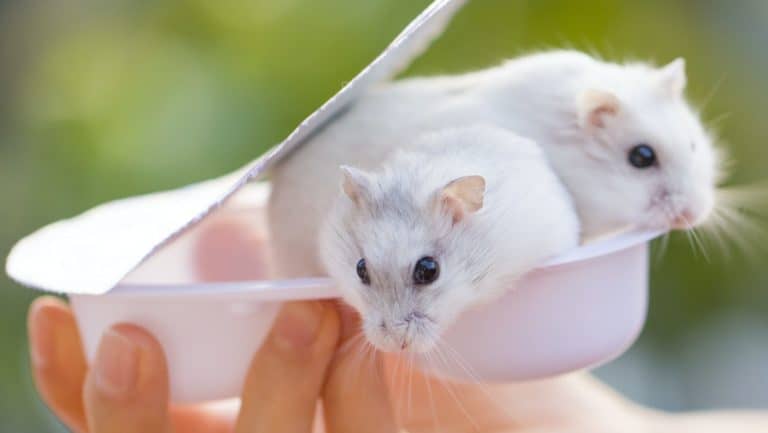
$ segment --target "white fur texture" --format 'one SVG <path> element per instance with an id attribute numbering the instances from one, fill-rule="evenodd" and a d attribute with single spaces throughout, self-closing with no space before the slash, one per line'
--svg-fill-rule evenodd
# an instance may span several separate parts
<path id="1" fill-rule="evenodd" d="M 684 61 L 678 60 L 659 70 L 643 63 L 622 65 L 601 61 L 576 51 L 553 51 L 514 59 L 499 66 L 461 75 L 409 79 L 383 85 L 372 91 L 277 167 L 272 174 L 273 190 L 268 209 L 278 274 L 286 278 L 324 274 L 315 249 L 318 227 L 337 192 L 340 179 L 338 165 L 347 164 L 373 170 L 396 149 L 401 148 L 420 133 L 476 123 L 486 123 L 506 128 L 539 143 L 573 197 L 582 222 L 583 238 L 588 239 L 634 226 L 664 228 L 698 224 L 712 209 L 718 161 L 711 140 L 694 111 L 681 95 L 685 84 Z M 592 91 L 608 92 L 619 102 L 616 111 L 601 114 L 602 127 L 584 123 L 583 94 Z M 628 164 L 628 151 L 640 142 L 653 146 L 658 156 L 659 165 L 641 170 Z"/>
<path id="2" fill-rule="evenodd" d="M 321 229 L 319 248 L 328 273 L 337 281 L 346 301 L 362 313 L 366 336 L 378 349 L 426 351 L 432 348 L 441 332 L 460 312 L 473 305 L 493 299 L 511 287 L 511 283 L 547 258 L 577 246 L 579 238 L 579 223 L 570 196 L 550 167 L 545 155 L 536 144 L 501 128 L 486 126 L 472 126 L 425 134 L 405 151 L 397 152 L 373 174 L 346 168 L 345 195 L 337 185 L 338 197 Z M 457 218 L 440 193 L 456 179 L 470 180 L 472 194 L 478 190 L 478 175 L 486 182 L 481 204 L 475 201 Z M 440 265 L 440 275 L 432 284 L 420 285 L 413 282 L 413 268 L 421 257 L 433 257 Z M 365 285 L 356 274 L 356 264 L 362 257 L 366 261 L 371 283 Z"/>

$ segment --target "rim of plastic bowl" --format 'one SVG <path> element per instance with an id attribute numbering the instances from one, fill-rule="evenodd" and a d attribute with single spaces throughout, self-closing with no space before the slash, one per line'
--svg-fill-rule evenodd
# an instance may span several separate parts
<path id="1" fill-rule="evenodd" d="M 106 294 L 116 296 L 142 298 L 187 295 L 224 297 L 241 295 L 247 295 L 249 299 L 260 299 L 278 301 L 306 299 L 322 299 L 339 297 L 339 293 L 331 279 L 327 277 L 276 280 L 256 280 L 190 283 L 176 284 L 155 284 L 133 283 L 119 284 Z M 651 240 L 666 232 L 658 230 L 644 230 L 627 232 L 578 247 L 545 261 L 538 269 L 544 269 L 588 260 L 597 257 L 614 253 Z"/>

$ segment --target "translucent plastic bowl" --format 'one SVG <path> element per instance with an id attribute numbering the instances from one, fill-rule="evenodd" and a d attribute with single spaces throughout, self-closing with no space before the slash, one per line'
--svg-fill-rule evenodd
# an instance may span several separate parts
<path id="1" fill-rule="evenodd" d="M 456 380 L 511 381 L 539 378 L 591 367 L 615 358 L 633 343 L 645 322 L 647 301 L 647 242 L 658 233 L 629 233 L 581 247 L 551 261 L 528 275 L 497 302 L 465 313 L 445 334 L 444 340 L 463 362 L 433 364 L 421 359 L 422 367 L 435 374 Z M 282 300 L 336 298 L 337 292 L 329 279 L 310 279 L 275 281 L 248 281 L 180 284 L 142 284 L 136 280 L 152 279 L 150 270 L 104 295 L 70 295 L 71 302 L 77 318 L 89 359 L 93 359 L 100 336 L 112 323 L 129 322 L 144 327 L 157 337 L 164 348 L 169 366 L 172 399 L 177 402 L 195 402 L 238 397 L 250 361 L 270 327 Z M 167 272 L 170 261 L 156 266 L 156 272 Z"/>

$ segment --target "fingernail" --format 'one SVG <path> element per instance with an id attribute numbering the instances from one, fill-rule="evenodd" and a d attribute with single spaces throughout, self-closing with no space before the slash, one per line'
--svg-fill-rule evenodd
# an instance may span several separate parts
<path id="1" fill-rule="evenodd" d="M 48 316 L 42 312 L 45 307 L 37 307 L 30 314 L 29 333 L 30 331 L 30 355 L 32 364 L 39 369 L 48 366 L 54 361 L 56 354 L 56 346 L 54 326 Z"/>
<path id="2" fill-rule="evenodd" d="M 116 330 L 110 328 L 102 337 L 95 359 L 95 381 L 99 390 L 114 398 L 124 396 L 131 392 L 136 386 L 138 375 L 140 352 L 140 347 L 127 337 L 121 334 Z"/>
<path id="3" fill-rule="evenodd" d="M 312 344 L 317 338 L 324 311 L 323 305 L 317 302 L 291 302 L 284 305 L 277 318 L 273 329 L 275 340 L 280 344 L 288 348 L 304 347 Z"/>

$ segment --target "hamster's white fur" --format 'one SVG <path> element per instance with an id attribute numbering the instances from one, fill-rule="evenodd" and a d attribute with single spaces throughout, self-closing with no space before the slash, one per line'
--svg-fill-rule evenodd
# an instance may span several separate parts
<path id="1" fill-rule="evenodd" d="M 276 167 L 272 173 L 273 190 L 269 205 L 269 218 L 278 274 L 284 278 L 324 274 L 315 249 L 318 227 L 336 193 L 339 179 L 338 165 L 351 164 L 364 169 L 375 169 L 393 150 L 405 146 L 411 138 L 423 132 L 477 123 L 487 123 L 506 128 L 539 144 L 572 195 L 582 223 L 582 237 L 588 239 L 630 227 L 681 228 L 699 223 L 713 208 L 717 160 L 711 140 L 694 111 L 682 96 L 686 80 L 683 61 L 679 59 L 660 69 L 641 63 L 623 65 L 601 61 L 576 51 L 552 51 L 514 59 L 499 66 L 463 75 L 408 79 L 379 86 L 360 99 L 351 108 Z M 654 148 L 658 163 L 642 170 L 628 163 L 628 152 L 642 142 Z"/>
<path id="2" fill-rule="evenodd" d="M 328 273 L 337 281 L 346 301 L 360 311 L 366 336 L 378 349 L 391 351 L 405 349 L 421 352 L 431 350 L 443 329 L 462 311 L 471 306 L 494 299 L 510 286 L 516 279 L 550 257 L 576 246 L 579 240 L 579 222 L 569 194 L 551 168 L 543 152 L 535 143 L 498 127 L 472 126 L 425 134 L 406 150 L 398 151 L 373 174 L 346 167 L 345 195 L 337 185 L 338 196 L 321 229 L 319 248 Z M 439 275 L 433 283 L 417 285 L 413 276 L 416 262 L 423 257 L 433 258 L 439 265 Z M 358 277 L 355 265 L 364 258 L 370 282 L 366 284 Z"/>

